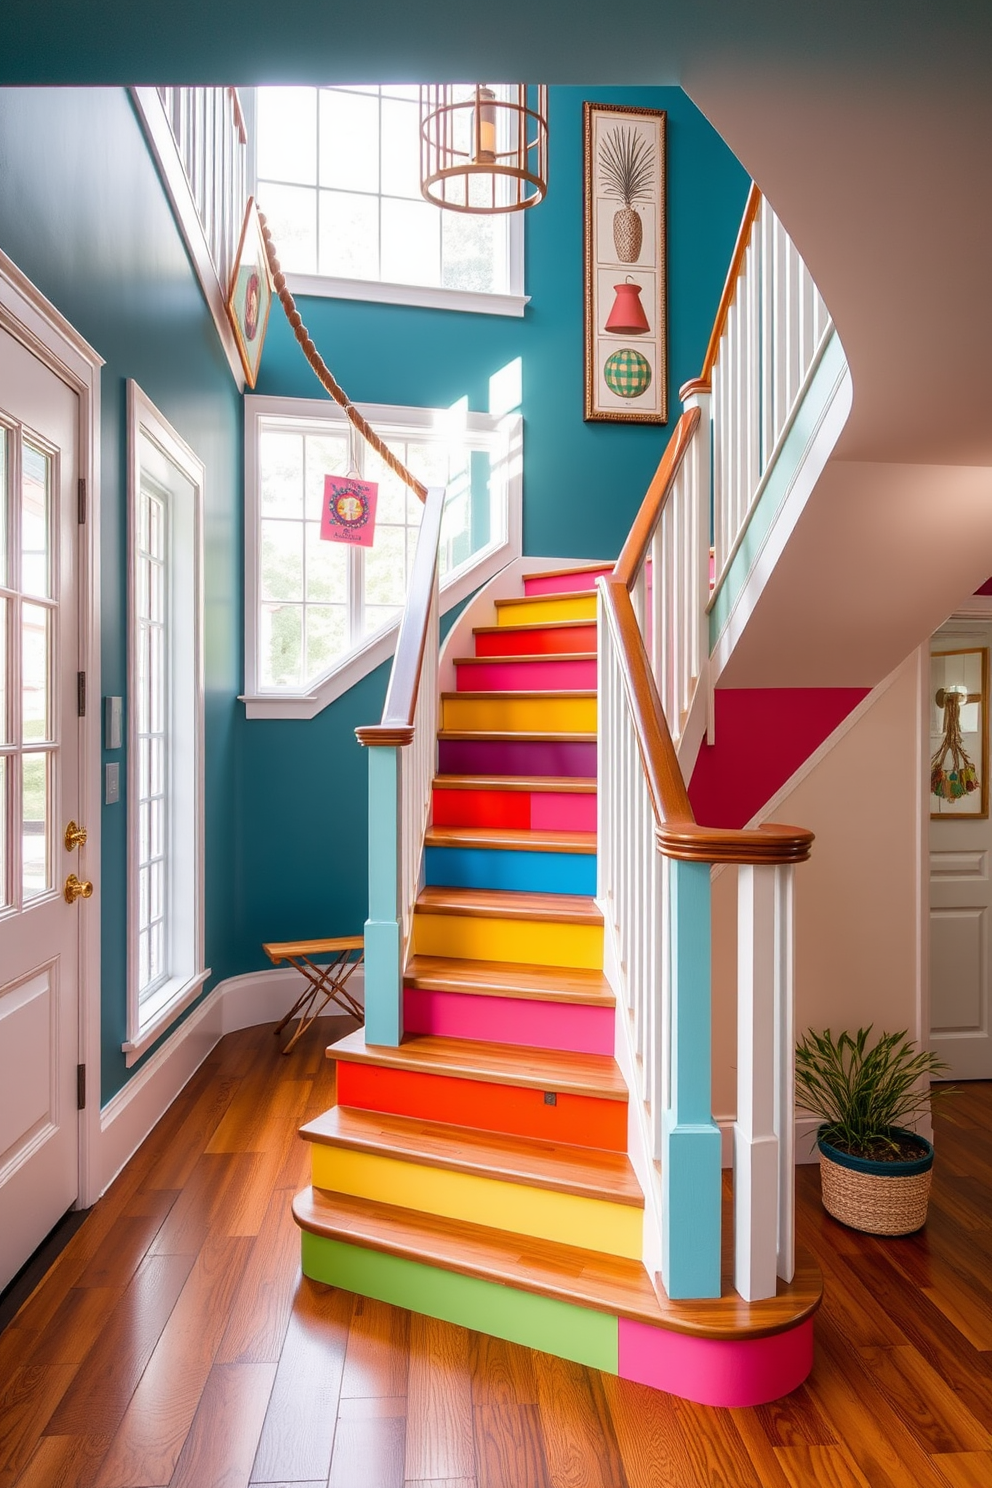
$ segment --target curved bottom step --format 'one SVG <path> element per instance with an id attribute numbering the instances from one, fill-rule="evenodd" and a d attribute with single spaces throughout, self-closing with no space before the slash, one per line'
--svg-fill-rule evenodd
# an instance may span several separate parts
<path id="1" fill-rule="evenodd" d="M 822 1295 L 819 1271 L 806 1260 L 796 1281 L 768 1303 L 750 1309 L 734 1293 L 710 1303 L 675 1303 L 656 1297 L 645 1269 L 639 1263 L 469 1224 L 460 1224 L 319 1190 L 306 1190 L 294 1200 L 294 1215 L 303 1232 L 303 1271 L 307 1277 L 553 1354 L 707 1405 L 761 1405 L 791 1392 L 807 1377 L 813 1361 L 812 1316 Z"/>

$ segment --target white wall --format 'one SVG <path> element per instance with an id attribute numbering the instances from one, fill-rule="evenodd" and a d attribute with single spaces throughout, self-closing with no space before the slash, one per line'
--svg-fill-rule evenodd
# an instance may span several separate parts
<path id="1" fill-rule="evenodd" d="M 883 681 L 749 825 L 771 820 L 809 827 L 816 835 L 809 862 L 796 867 L 796 1033 L 811 1027 L 839 1030 L 874 1023 L 876 1031 L 908 1028 L 915 1039 L 929 1026 L 923 1007 L 926 978 L 922 975 L 925 929 L 921 911 L 925 834 L 924 769 L 920 695 L 922 653 L 916 652 Z M 736 1109 L 736 870 L 725 869 L 716 873 L 713 893 L 714 1111 L 722 1121 Z"/>

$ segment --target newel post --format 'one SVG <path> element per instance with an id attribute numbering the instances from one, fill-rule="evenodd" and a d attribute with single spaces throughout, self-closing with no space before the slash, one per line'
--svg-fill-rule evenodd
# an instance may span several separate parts
<path id="1" fill-rule="evenodd" d="M 402 925 L 400 843 L 401 781 L 400 746 L 374 745 L 368 748 L 369 766 L 369 911 L 365 926 L 365 1035 L 367 1043 L 398 1047 L 403 1037 L 401 961 L 402 955 Z"/>

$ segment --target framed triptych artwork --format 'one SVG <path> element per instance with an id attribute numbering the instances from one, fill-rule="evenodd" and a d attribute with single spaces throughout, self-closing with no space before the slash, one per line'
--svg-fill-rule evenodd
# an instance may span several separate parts
<path id="1" fill-rule="evenodd" d="M 666 424 L 667 420 L 666 187 L 666 112 L 662 111 L 587 103 L 583 104 L 584 164 L 585 420 Z"/>

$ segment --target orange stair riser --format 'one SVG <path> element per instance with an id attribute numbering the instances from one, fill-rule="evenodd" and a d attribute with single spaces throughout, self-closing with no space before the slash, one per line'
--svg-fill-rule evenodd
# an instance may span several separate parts
<path id="1" fill-rule="evenodd" d="M 544 733 L 583 733 L 592 734 L 596 733 L 597 701 L 595 696 L 528 696 L 515 693 L 497 694 L 485 697 L 464 693 L 442 698 L 442 728 L 450 731 Z"/>
<path id="2" fill-rule="evenodd" d="M 480 656 L 533 655 L 541 654 L 562 655 L 580 652 L 587 653 L 597 651 L 596 623 L 585 623 L 571 627 L 554 628 L 532 627 L 502 627 L 498 630 L 481 630 L 475 632 L 475 655 Z"/>
<path id="3" fill-rule="evenodd" d="M 555 1105 L 547 1103 L 544 1091 L 454 1077 L 435 1076 L 417 1071 L 404 1071 L 339 1060 L 337 1071 L 338 1100 L 341 1105 L 501 1133 L 616 1151 L 626 1151 L 627 1102 L 555 1092 Z"/>

